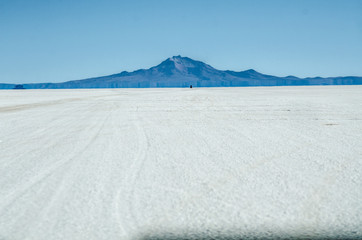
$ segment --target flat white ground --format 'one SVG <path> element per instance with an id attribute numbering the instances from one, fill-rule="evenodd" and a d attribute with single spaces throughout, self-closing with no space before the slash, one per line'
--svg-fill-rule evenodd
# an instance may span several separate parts
<path id="1" fill-rule="evenodd" d="M 108 239 L 133 239 L 140 236 L 167 233 L 185 234 L 196 233 L 235 233 L 240 235 L 257 236 L 295 235 L 300 236 L 362 236 L 362 86 L 315 86 L 309 87 L 154 89 L 43 90 L 0 91 L 0 239 Z"/>

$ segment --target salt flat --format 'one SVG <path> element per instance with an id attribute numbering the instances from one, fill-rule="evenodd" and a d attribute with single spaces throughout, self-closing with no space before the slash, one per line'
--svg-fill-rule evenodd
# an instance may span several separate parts
<path id="1" fill-rule="evenodd" d="M 307 87 L 155 89 L 38 90 L 0 91 L 0 240 L 17 239 L 134 239 L 166 234 L 227 234 L 243 236 L 317 236 L 362 237 L 362 86 L 314 86 Z"/>

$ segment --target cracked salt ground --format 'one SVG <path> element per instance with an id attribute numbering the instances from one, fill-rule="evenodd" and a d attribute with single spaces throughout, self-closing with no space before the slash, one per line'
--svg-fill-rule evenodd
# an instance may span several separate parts
<path id="1" fill-rule="evenodd" d="M 314 237 L 362 237 L 362 134 L 362 86 L 315 86 L 311 87 L 154 89 L 41 90 L 13 91 L 0 91 L 0 239 L 160 239 L 205 236 L 287 237 L 291 236 Z"/>

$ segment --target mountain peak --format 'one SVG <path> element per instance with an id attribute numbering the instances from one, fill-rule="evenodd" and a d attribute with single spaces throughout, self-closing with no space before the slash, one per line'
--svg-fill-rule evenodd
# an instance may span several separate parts
<path id="1" fill-rule="evenodd" d="M 160 64 L 156 66 L 151 68 L 150 71 L 154 74 L 161 74 L 161 76 L 168 77 L 176 75 L 179 76 L 198 76 L 198 77 L 202 76 L 207 72 L 216 70 L 210 66 L 200 61 L 197 61 L 187 57 L 183 57 L 180 55 L 176 55 L 178 56 L 173 56 L 165 60 Z"/>
<path id="2" fill-rule="evenodd" d="M 180 55 L 176 56 L 174 56 L 167 59 L 166 61 L 176 62 L 174 63 L 178 64 L 182 64 L 185 65 L 190 64 L 194 64 L 198 62 L 199 61 L 196 61 L 192 59 L 187 57 L 183 57 Z"/>
<path id="3" fill-rule="evenodd" d="M 196 67 L 193 60 L 185 57 L 181 57 L 179 54 L 178 56 L 174 56 L 168 59 L 172 62 L 173 62 L 174 68 L 178 70 L 179 72 L 183 72 L 187 71 L 187 68 L 192 68 Z"/>
<path id="4" fill-rule="evenodd" d="M 173 60 L 175 60 L 185 58 L 180 55 L 178 55 L 176 56 L 171 57 L 168 59 Z"/>

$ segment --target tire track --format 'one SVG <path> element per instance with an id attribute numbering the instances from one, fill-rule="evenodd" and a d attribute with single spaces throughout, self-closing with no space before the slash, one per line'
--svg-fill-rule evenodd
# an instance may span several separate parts
<path id="1" fill-rule="evenodd" d="M 28 141 L 35 141 L 39 136 L 40 135 L 49 132 L 62 120 L 61 116 L 56 115 L 48 120 L 52 124 L 48 124 L 42 127 L 42 129 L 36 129 L 32 134 L 31 138 L 26 140 L 24 144 Z M 19 163 L 24 156 L 29 156 L 27 155 L 35 153 L 40 150 L 38 148 L 34 148 L 29 151 L 25 152 L 25 151 L 21 152 L 14 158 L 8 160 L 1 163 L 3 167 L 4 168 L 11 165 L 15 162 Z M 56 142 L 50 142 L 50 145 L 47 145 L 47 148 L 50 149 L 55 148 L 59 143 L 61 141 L 68 138 L 68 136 L 74 133 L 72 132 L 68 134 L 63 136 Z M 11 156 L 11 151 L 12 147 L 7 147 L 10 149 L 4 148 L 0 149 L 6 152 Z M 81 121 L 88 119 L 90 117 L 84 115 L 80 118 L 76 120 Z M 81 110 L 82 106 L 76 106 L 78 107 L 71 111 L 77 111 Z M 14 136 L 15 139 L 18 139 L 20 137 Z M 17 144 L 23 146 L 21 142 Z M 8 157 L 5 154 L 4 157 Z M 65 114 L 64 112 L 60 114 Z"/>
<path id="2" fill-rule="evenodd" d="M 17 111 L 26 110 L 41 107 L 52 106 L 67 103 L 79 101 L 84 101 L 86 100 L 102 98 L 116 96 L 120 94 L 109 94 L 107 95 L 96 96 L 86 97 L 72 98 L 56 100 L 43 102 L 34 103 L 26 104 L 22 104 L 11 106 L 4 107 L 0 107 L 0 113 L 12 112 Z"/>
<path id="3" fill-rule="evenodd" d="M 133 203 L 134 202 L 137 179 L 139 179 L 141 171 L 147 158 L 147 150 L 149 146 L 149 142 L 143 127 L 140 122 L 138 114 L 138 106 L 137 109 L 134 113 L 135 115 L 135 119 L 134 123 L 138 138 L 138 150 L 136 156 L 129 169 L 127 169 L 126 175 L 124 179 L 124 183 L 126 186 L 125 190 L 121 187 L 116 195 L 115 200 L 115 209 L 119 225 L 125 234 L 129 236 L 130 233 L 127 230 L 131 230 L 132 234 L 137 229 L 138 225 Z M 126 231 L 122 226 L 126 226 L 127 229 Z M 121 219 L 126 219 L 126 223 Z"/>
<path id="4" fill-rule="evenodd" d="M 101 124 L 96 135 L 92 139 L 88 145 L 88 147 L 83 150 L 74 161 L 70 161 L 64 164 L 60 177 L 57 180 L 56 188 L 52 194 L 44 207 L 40 211 L 38 219 L 41 219 L 41 221 L 35 223 L 30 229 L 40 229 L 42 226 L 43 219 L 46 219 L 52 209 L 56 209 L 56 205 L 60 202 L 64 201 L 64 196 L 68 196 L 65 193 L 70 191 L 74 183 L 78 183 L 83 180 L 78 178 L 80 174 L 84 168 L 83 165 L 85 164 L 92 165 L 91 159 L 83 158 L 82 155 L 84 153 L 89 153 L 89 149 L 93 148 L 94 145 L 98 145 L 97 140 L 104 138 L 103 132 L 111 117 L 113 113 L 114 107 L 112 109 L 113 101 L 112 104 L 107 104 L 101 106 L 107 106 L 107 111 L 108 113 L 104 119 L 100 124 Z M 104 158 L 94 158 L 97 162 Z M 86 163 L 83 163 L 84 159 L 87 159 Z M 31 232 L 27 235 L 31 236 Z M 95 146 L 96 149 L 99 146 Z M 88 185 L 94 187 L 94 185 Z M 106 149 L 103 150 L 106 151 Z"/>
<path id="5" fill-rule="evenodd" d="M 27 191 L 45 179 L 52 175 L 55 171 L 73 160 L 77 159 L 77 157 L 87 150 L 98 137 L 101 131 L 110 115 L 109 113 L 104 119 L 102 123 L 94 135 L 90 139 L 83 148 L 75 153 L 70 157 L 64 160 L 60 160 L 37 175 L 28 181 L 24 184 L 14 188 L 14 190 L 9 194 L 2 198 L 0 205 L 0 213 L 4 211 L 8 206 Z"/>

